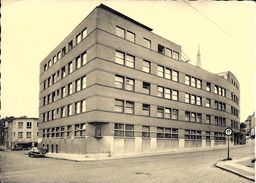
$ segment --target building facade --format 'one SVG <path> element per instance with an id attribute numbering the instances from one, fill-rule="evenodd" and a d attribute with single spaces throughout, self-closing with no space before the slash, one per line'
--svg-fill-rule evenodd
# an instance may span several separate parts
<path id="1" fill-rule="evenodd" d="M 214 74 L 181 60 L 182 47 L 153 33 L 152 29 L 106 6 L 101 4 L 92 11 L 40 64 L 40 80 L 39 133 L 41 145 L 48 147 L 50 152 L 74 153 L 87 154 L 103 153 L 112 155 L 168 151 L 190 148 L 212 148 L 216 146 L 226 144 L 226 138 L 224 134 L 224 129 L 231 126 L 235 132 L 231 139 L 235 144 L 238 140 L 239 126 L 239 83 L 235 76 L 230 72 Z"/>
<path id="2" fill-rule="evenodd" d="M 248 136 L 255 137 L 255 112 L 251 115 L 249 115 L 245 121 L 246 127 L 246 135 Z"/>
<path id="3" fill-rule="evenodd" d="M 8 149 L 13 149 L 18 146 L 22 147 L 23 148 L 27 148 L 35 146 L 37 146 L 38 142 L 38 118 L 31 118 L 27 117 L 23 116 L 25 117 L 7 117 L 3 119 L 4 124 L 3 127 L 3 135 L 4 133 L 3 145 Z"/>

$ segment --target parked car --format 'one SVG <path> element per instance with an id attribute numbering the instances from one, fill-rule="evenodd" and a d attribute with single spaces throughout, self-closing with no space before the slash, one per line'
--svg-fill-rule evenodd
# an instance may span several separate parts
<path id="1" fill-rule="evenodd" d="M 19 145 L 17 145 L 11 150 L 14 151 L 19 151 L 23 150 L 23 147 Z"/>
<path id="2" fill-rule="evenodd" d="M 0 146 L 0 151 L 5 151 L 6 149 L 6 147 L 4 146 Z"/>
<path id="3" fill-rule="evenodd" d="M 45 157 L 45 155 L 46 151 L 44 149 L 36 148 L 38 147 L 34 147 L 28 152 L 28 156 L 31 157 L 40 158 L 41 157 Z"/>

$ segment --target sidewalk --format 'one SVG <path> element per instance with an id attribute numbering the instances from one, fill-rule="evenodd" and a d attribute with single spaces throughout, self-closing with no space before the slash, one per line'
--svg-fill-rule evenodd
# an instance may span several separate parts
<path id="1" fill-rule="evenodd" d="M 251 156 L 250 157 L 246 157 L 239 159 L 233 160 L 219 161 L 214 165 L 219 168 L 220 168 L 229 172 L 231 172 L 240 176 L 246 178 L 250 180 L 255 181 L 255 168 L 254 168 L 252 163 L 251 162 L 252 159 L 256 157 Z"/>
<path id="2" fill-rule="evenodd" d="M 172 154 L 190 153 L 193 152 L 212 151 L 216 150 L 225 149 L 228 147 L 224 146 L 220 146 L 222 147 L 211 148 L 207 148 L 189 149 L 175 150 L 171 151 L 157 152 L 150 152 L 142 154 L 136 154 L 118 155 L 114 155 L 108 156 L 110 155 L 106 153 L 98 154 L 76 154 L 56 153 L 48 153 L 47 152 L 46 157 L 50 158 L 66 160 L 77 161 L 88 161 L 107 160 L 113 159 L 128 158 L 140 157 L 149 156 L 156 156 Z M 230 149 L 237 148 L 241 148 L 247 145 L 239 145 L 230 147 Z"/>

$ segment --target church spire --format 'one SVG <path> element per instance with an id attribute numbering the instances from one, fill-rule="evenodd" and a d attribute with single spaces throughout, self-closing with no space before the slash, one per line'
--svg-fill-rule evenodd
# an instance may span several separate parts
<path id="1" fill-rule="evenodd" d="M 200 50 L 200 46 L 198 45 L 197 59 L 196 67 L 197 65 L 197 67 L 201 67 L 201 57 Z"/>

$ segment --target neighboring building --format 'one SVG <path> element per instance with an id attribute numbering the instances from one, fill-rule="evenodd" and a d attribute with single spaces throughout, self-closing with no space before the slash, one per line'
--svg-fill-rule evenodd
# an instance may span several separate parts
<path id="1" fill-rule="evenodd" d="M 246 127 L 246 132 L 247 136 L 249 136 L 254 137 L 255 135 L 255 112 L 251 115 L 249 115 L 245 121 Z"/>
<path id="2" fill-rule="evenodd" d="M 12 149 L 16 147 L 17 146 L 22 146 L 23 148 L 34 147 L 32 146 L 37 146 L 38 140 L 38 118 L 31 118 L 24 116 L 22 117 L 7 117 L 3 119 L 4 123 L 4 138 L 3 145 L 8 149 Z"/>
<path id="3" fill-rule="evenodd" d="M 2 146 L 4 141 L 4 120 L 0 118 L 0 146 Z"/>
<path id="4" fill-rule="evenodd" d="M 97 153 L 116 154 L 143 153 L 148 152 L 174 150 L 186 148 L 203 148 L 226 144 L 226 138 L 223 131 L 227 127 L 232 127 L 234 132 L 232 139 L 234 143 L 238 143 L 240 121 L 239 116 L 239 83 L 235 76 L 230 72 L 214 74 L 181 60 L 182 51 L 180 46 L 153 33 L 152 29 L 104 5 L 99 5 L 40 63 L 40 98 L 39 135 L 42 140 L 41 145 L 48 147 L 50 152 L 93 154 Z"/>

